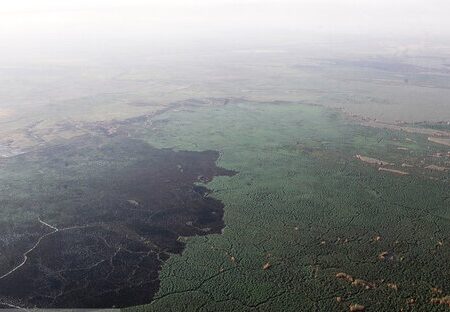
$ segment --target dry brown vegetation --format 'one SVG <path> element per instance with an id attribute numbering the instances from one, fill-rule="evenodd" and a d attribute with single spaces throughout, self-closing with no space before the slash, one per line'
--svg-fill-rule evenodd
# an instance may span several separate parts
<path id="1" fill-rule="evenodd" d="M 397 291 L 398 289 L 398 285 L 394 283 L 387 283 L 387 287 Z"/>
<path id="2" fill-rule="evenodd" d="M 364 156 L 358 154 L 357 153 L 356 158 L 364 162 L 371 164 L 376 164 L 381 166 L 388 165 L 392 165 L 392 164 L 386 161 L 380 160 L 375 158 Z"/>
<path id="3" fill-rule="evenodd" d="M 429 169 L 430 170 L 443 172 L 448 170 L 448 168 L 440 166 L 434 165 L 429 165 L 425 167 L 425 169 Z"/>
<path id="4" fill-rule="evenodd" d="M 430 302 L 433 304 L 445 305 L 449 307 L 450 309 L 450 295 L 447 295 L 447 296 L 439 298 L 432 298 Z"/>
<path id="5" fill-rule="evenodd" d="M 343 272 L 340 272 L 336 274 L 336 278 L 346 280 L 350 282 L 353 282 L 353 277 L 350 275 Z"/>
<path id="6" fill-rule="evenodd" d="M 351 304 L 349 307 L 349 311 L 352 312 L 366 311 L 365 310 L 365 306 L 358 304 Z"/>
<path id="7" fill-rule="evenodd" d="M 364 289 L 370 289 L 375 288 L 375 285 L 362 279 L 354 278 L 350 275 L 346 273 L 342 272 L 340 272 L 336 274 L 336 278 L 344 280 L 350 283 L 353 286 L 366 288 Z"/>
<path id="8" fill-rule="evenodd" d="M 387 259 L 389 255 L 390 254 L 386 251 L 381 252 L 378 256 L 379 261 L 380 260 L 384 260 L 383 261 Z"/>
<path id="9" fill-rule="evenodd" d="M 392 173 L 400 175 L 406 175 L 410 174 L 408 172 L 392 169 L 381 167 L 377 169 L 380 171 L 390 172 Z"/>
<path id="10" fill-rule="evenodd" d="M 428 137 L 428 140 L 434 143 L 440 144 L 443 145 L 450 146 L 450 138 L 442 138 L 432 137 Z"/>

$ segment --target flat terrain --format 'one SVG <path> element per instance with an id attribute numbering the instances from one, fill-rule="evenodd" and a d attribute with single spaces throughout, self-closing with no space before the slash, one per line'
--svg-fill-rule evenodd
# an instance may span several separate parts
<path id="1" fill-rule="evenodd" d="M 189 238 L 184 253 L 169 258 L 161 273 L 161 287 L 152 304 L 138 309 L 152 311 L 348 311 L 351 305 L 362 305 L 369 311 L 409 310 L 426 311 L 444 311 L 448 308 L 445 297 L 450 291 L 448 242 L 450 233 L 449 212 L 449 173 L 425 169 L 432 164 L 449 165 L 449 160 L 446 147 L 428 141 L 425 135 L 383 129 L 369 128 L 347 123 L 340 114 L 318 107 L 286 103 L 280 104 L 242 102 L 215 107 L 200 106 L 163 114 L 157 117 L 150 129 L 136 129 L 138 135 L 158 147 L 193 150 L 215 149 L 221 151 L 220 166 L 238 171 L 232 178 L 216 178 L 209 185 L 215 197 L 225 204 L 225 228 L 223 234 Z M 384 160 L 388 164 L 366 163 L 356 158 L 358 154 Z M 386 167 L 392 169 L 410 173 L 406 176 L 379 169 Z"/>
<path id="2" fill-rule="evenodd" d="M 345 45 L 330 53 L 322 48 L 274 47 L 265 50 L 225 49 L 134 57 L 131 53 L 111 62 L 100 58 L 0 65 L 0 307 L 133 307 L 130 311 L 346 311 L 363 308 L 367 311 L 448 311 L 450 291 L 450 187 L 450 103 L 450 60 L 445 56 L 431 56 L 412 50 L 405 54 L 382 50 L 348 52 L 353 47 Z"/>
<path id="3" fill-rule="evenodd" d="M 64 145 L 33 152 L 3 161 L 0 169 L 2 182 L 0 224 L 0 305 L 11 306 L 50 308 L 93 308 L 120 307 L 148 303 L 159 286 L 158 272 L 163 262 L 172 254 L 182 253 L 184 242 L 177 240 L 179 236 L 203 235 L 221 232 L 223 225 L 223 206 L 218 200 L 208 197 L 208 190 L 203 186 L 195 186 L 195 182 L 207 183 L 214 175 L 229 175 L 234 173 L 214 166 L 219 153 L 213 151 L 197 152 L 162 150 L 154 148 L 141 141 L 118 137 L 111 139 L 97 137 L 69 141 Z"/>

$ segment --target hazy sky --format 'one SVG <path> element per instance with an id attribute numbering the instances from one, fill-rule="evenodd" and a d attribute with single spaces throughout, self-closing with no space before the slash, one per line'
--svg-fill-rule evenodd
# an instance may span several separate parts
<path id="1" fill-rule="evenodd" d="M 49 44 L 73 45 L 114 40 L 140 40 L 149 42 L 163 40 L 190 40 L 238 36 L 263 37 L 273 34 L 291 34 L 293 39 L 306 35 L 331 35 L 352 34 L 361 36 L 368 35 L 404 36 L 421 38 L 429 36 L 440 37 L 450 37 L 450 1 L 446 0 L 258 0 L 65 0 L 1 0 L 0 13 L 0 48 L 14 51 L 14 49 L 43 47 Z"/>

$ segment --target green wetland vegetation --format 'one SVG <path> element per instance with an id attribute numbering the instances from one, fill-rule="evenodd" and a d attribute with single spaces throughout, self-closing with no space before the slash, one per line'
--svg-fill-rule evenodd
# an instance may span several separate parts
<path id="1" fill-rule="evenodd" d="M 449 160 L 429 156 L 437 153 L 446 154 L 449 148 L 428 142 L 426 136 L 361 127 L 347 123 L 339 113 L 318 107 L 289 103 L 248 103 L 242 102 L 219 106 L 197 106 L 167 112 L 154 119 L 151 128 L 136 130 L 135 134 L 155 146 L 183 150 L 220 150 L 219 166 L 239 173 L 231 177 L 217 177 L 207 186 L 214 191 L 211 196 L 223 202 L 225 227 L 222 234 L 181 238 L 187 244 L 183 254 L 170 257 L 160 272 L 161 285 L 151 304 L 131 309 L 142 311 L 344 311 L 365 307 L 366 311 L 446 311 L 450 289 L 449 237 L 450 233 L 450 197 L 448 172 L 435 172 L 423 168 L 432 163 L 445 164 Z M 356 153 L 392 163 L 392 169 L 409 171 L 407 176 L 378 170 L 378 166 L 362 162 L 355 158 Z"/>

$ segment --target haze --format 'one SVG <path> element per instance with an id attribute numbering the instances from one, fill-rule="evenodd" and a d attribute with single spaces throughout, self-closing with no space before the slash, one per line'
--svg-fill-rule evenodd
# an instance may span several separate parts
<path id="1" fill-rule="evenodd" d="M 117 48 L 124 48 L 138 45 L 183 47 L 191 44 L 204 45 L 209 41 L 219 46 L 230 43 L 256 43 L 266 45 L 276 43 L 293 44 L 307 40 L 323 40 L 331 42 L 350 36 L 354 39 L 364 41 L 371 37 L 413 42 L 415 46 L 425 45 L 425 42 L 445 40 L 449 37 L 450 29 L 448 18 L 450 3 L 444 0 L 425 1 L 411 0 L 392 1 L 308 0 L 300 1 L 284 0 L 278 1 L 272 0 L 264 1 L 246 0 L 242 1 L 224 0 L 190 0 L 148 1 L 136 0 L 126 1 L 122 0 L 114 1 L 95 0 L 69 1 L 45 0 L 40 1 L 21 0 L 17 1 L 3 1 L 0 11 L 0 28 L 1 56 L 27 56 L 45 53 L 70 53 L 70 51 L 85 51 L 96 52 L 100 47 Z M 106 56 L 114 51 L 101 50 Z"/>

